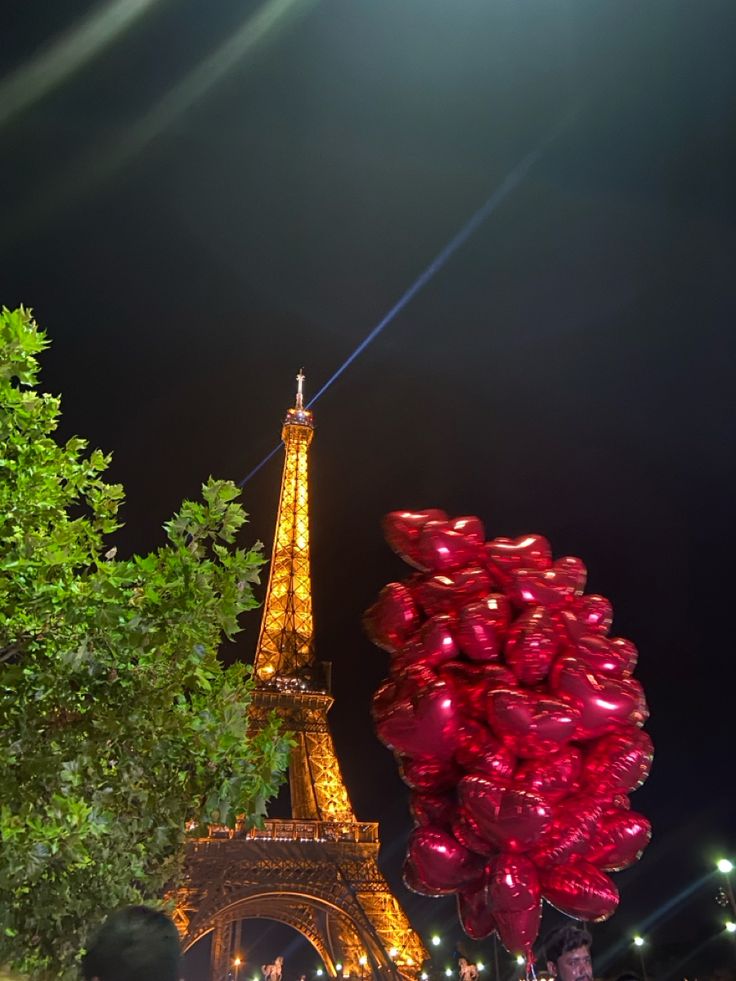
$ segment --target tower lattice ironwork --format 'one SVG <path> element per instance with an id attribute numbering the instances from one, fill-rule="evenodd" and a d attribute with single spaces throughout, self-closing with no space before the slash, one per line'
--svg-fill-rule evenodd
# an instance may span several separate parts
<path id="1" fill-rule="evenodd" d="M 341 773 L 327 719 L 333 701 L 330 691 L 330 665 L 315 658 L 310 578 L 308 454 L 314 430 L 312 413 L 303 406 L 303 373 L 299 371 L 296 405 L 287 412 L 282 431 L 285 457 L 269 579 L 254 666 L 256 682 L 250 724 L 257 729 L 274 710 L 296 739 L 289 766 L 291 819 L 268 819 L 261 830 L 210 828 L 208 837 L 192 840 L 188 846 L 186 887 L 180 891 L 175 915 L 186 949 L 212 931 L 211 980 L 227 981 L 235 956 L 241 956 L 241 933 L 247 949 L 247 919 L 268 918 L 288 924 L 302 933 L 314 946 L 331 977 L 416 979 L 428 954 L 378 868 L 378 825 L 357 821 Z"/>

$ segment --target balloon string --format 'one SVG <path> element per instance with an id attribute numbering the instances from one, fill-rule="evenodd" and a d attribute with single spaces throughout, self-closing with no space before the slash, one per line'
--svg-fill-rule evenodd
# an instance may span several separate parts
<path id="1" fill-rule="evenodd" d="M 535 960 L 533 952 L 530 948 L 527 952 L 526 961 L 526 981 L 537 981 L 537 977 L 535 969 Z"/>

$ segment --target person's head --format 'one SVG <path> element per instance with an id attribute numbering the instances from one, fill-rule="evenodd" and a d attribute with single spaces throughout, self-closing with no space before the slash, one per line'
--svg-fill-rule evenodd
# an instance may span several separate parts
<path id="1" fill-rule="evenodd" d="M 564 981 L 592 981 L 593 976 L 590 949 L 593 941 L 587 930 L 571 924 L 553 930 L 545 939 L 544 945 L 547 967 L 552 976 Z"/>
<path id="2" fill-rule="evenodd" d="M 181 976 L 180 970 L 181 952 L 178 933 L 173 923 L 164 913 L 145 906 L 129 906 L 116 911 L 109 916 L 95 935 L 83 959 L 82 968 L 84 978 L 89 981 L 178 981 Z"/>
<path id="3" fill-rule="evenodd" d="M 283 956 L 277 956 L 275 959 L 275 964 L 280 967 L 283 965 L 284 960 Z"/>
<path id="4" fill-rule="evenodd" d="M 459 968 L 463 968 L 467 967 L 468 963 L 467 959 L 464 957 L 459 957 L 458 962 Z"/>

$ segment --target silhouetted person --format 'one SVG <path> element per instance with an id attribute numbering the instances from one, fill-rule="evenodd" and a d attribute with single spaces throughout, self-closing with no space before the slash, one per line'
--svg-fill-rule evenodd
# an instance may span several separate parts
<path id="1" fill-rule="evenodd" d="M 571 924 L 554 929 L 544 940 L 544 949 L 547 968 L 551 975 L 561 981 L 593 981 L 592 960 L 590 950 L 592 943 L 591 935 L 586 930 Z"/>
<path id="2" fill-rule="evenodd" d="M 82 961 L 83 977 L 89 981 L 175 981 L 181 981 L 181 951 L 178 933 L 172 921 L 164 913 L 145 906 L 129 906 L 116 911 L 109 916 L 95 935 Z"/>

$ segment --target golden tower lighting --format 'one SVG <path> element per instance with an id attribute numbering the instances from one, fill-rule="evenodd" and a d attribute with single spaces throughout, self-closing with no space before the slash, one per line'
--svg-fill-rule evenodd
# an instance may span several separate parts
<path id="1" fill-rule="evenodd" d="M 180 890 L 175 917 L 186 950 L 211 931 L 211 981 L 227 981 L 241 946 L 241 928 L 247 935 L 249 918 L 273 919 L 294 927 L 312 943 L 329 977 L 357 978 L 378 972 L 385 981 L 416 981 L 428 954 L 378 867 L 379 836 L 377 824 L 357 820 L 344 782 L 327 718 L 333 701 L 330 691 L 330 664 L 316 658 L 312 614 L 309 529 L 309 451 L 314 432 L 313 414 L 303 406 L 304 374 L 299 371 L 295 403 L 283 420 L 284 462 L 271 563 L 254 666 L 255 681 L 249 723 L 250 731 L 258 731 L 274 713 L 295 739 L 289 762 L 290 818 L 267 818 L 259 828 L 211 826 L 206 838 L 190 839 L 187 850 L 186 885 Z"/>
<path id="2" fill-rule="evenodd" d="M 304 374 L 301 370 L 297 376 L 298 385 L 295 406 L 287 411 L 282 430 L 285 455 L 276 528 L 265 603 L 255 662 L 255 675 L 261 683 L 294 683 L 314 659 L 313 626 L 310 573 L 309 528 L 308 454 L 314 430 L 313 414 L 303 406 L 303 390 Z"/>

